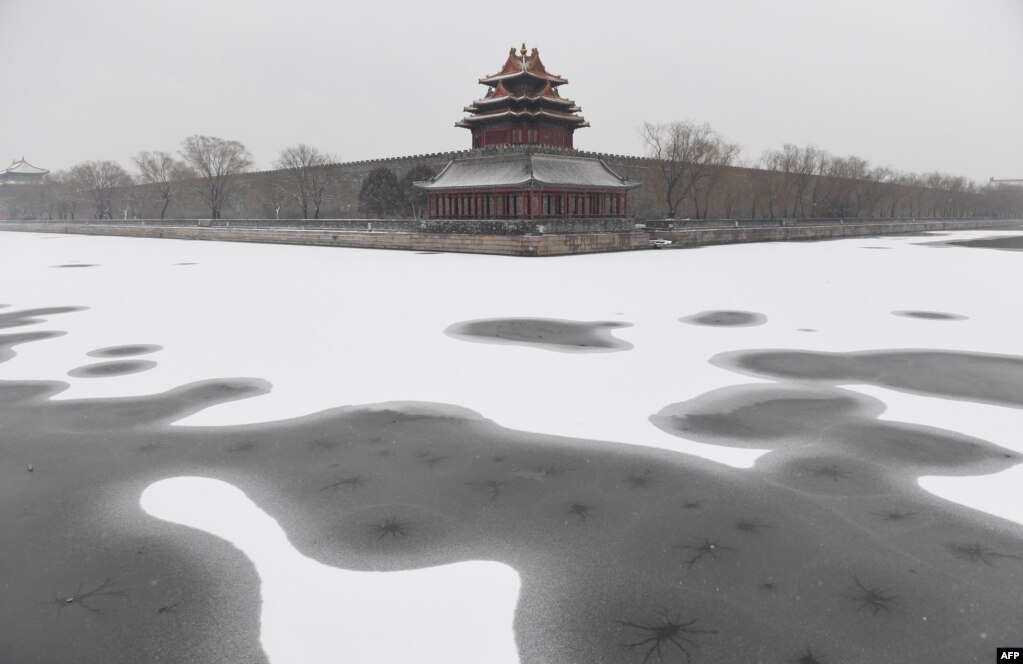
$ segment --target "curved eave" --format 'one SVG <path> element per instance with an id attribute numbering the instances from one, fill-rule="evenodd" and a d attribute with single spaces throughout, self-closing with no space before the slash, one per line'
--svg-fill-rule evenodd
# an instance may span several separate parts
<path id="1" fill-rule="evenodd" d="M 630 191 L 640 186 L 639 182 L 626 182 L 616 185 L 598 185 L 555 183 L 545 182 L 532 177 L 516 182 L 504 182 L 497 184 L 482 183 L 473 185 L 461 184 L 448 186 L 436 184 L 430 181 L 414 182 L 412 186 L 432 192 L 467 191 L 490 191 L 502 189 L 534 189 L 592 191 Z"/>
<path id="2" fill-rule="evenodd" d="M 49 173 L 49 170 L 36 167 L 23 160 L 14 162 L 4 170 L 0 170 L 0 175 L 5 174 L 28 175 L 44 175 Z"/>
<path id="3" fill-rule="evenodd" d="M 619 192 L 634 189 L 642 183 L 630 181 L 618 175 L 601 160 L 560 157 L 546 154 L 511 155 L 507 158 L 461 159 L 452 160 L 434 179 L 414 183 L 416 187 L 430 191 L 491 191 L 503 189 L 533 189 Z"/>
<path id="4" fill-rule="evenodd" d="M 496 107 L 482 108 L 475 105 L 463 107 L 463 111 L 472 115 L 489 116 L 507 113 L 537 113 L 546 112 L 550 115 L 555 114 L 560 117 L 571 116 L 582 111 L 582 108 L 578 106 L 570 106 L 562 108 L 552 108 L 546 109 L 542 107 L 532 110 L 528 108 L 519 110 L 509 107 L 508 108 Z"/>
<path id="5" fill-rule="evenodd" d="M 498 74 L 479 79 L 478 82 L 484 85 L 496 85 L 501 82 L 524 76 L 529 76 L 538 80 L 549 81 L 553 86 L 567 84 L 568 80 L 563 78 L 544 73 L 544 74 L 531 71 L 519 71 L 503 74 Z"/>
<path id="6" fill-rule="evenodd" d="M 472 102 L 471 107 L 501 106 L 501 104 L 513 102 L 520 103 L 548 103 L 558 106 L 568 108 L 575 106 L 575 101 L 568 99 L 556 98 L 545 96 L 523 96 L 509 96 L 490 98 L 477 99 Z"/>
<path id="7" fill-rule="evenodd" d="M 505 119 L 520 119 L 524 118 L 532 120 L 541 119 L 548 119 L 575 124 L 577 128 L 591 126 L 583 117 L 561 113 L 552 113 L 544 110 L 536 111 L 521 111 L 503 110 L 505 111 L 466 117 L 455 124 L 460 127 L 469 127 L 475 124 L 487 123 L 493 121 Z"/>

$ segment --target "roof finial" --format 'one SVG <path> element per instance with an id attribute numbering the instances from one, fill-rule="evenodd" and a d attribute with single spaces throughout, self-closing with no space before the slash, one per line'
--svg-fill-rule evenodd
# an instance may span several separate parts
<path id="1" fill-rule="evenodd" d="M 525 58 L 527 54 L 527 51 L 525 43 L 523 41 L 520 52 L 522 58 Z"/>

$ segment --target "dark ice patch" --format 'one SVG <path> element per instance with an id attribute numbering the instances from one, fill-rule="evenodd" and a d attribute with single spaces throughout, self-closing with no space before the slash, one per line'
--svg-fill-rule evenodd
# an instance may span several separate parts
<path id="1" fill-rule="evenodd" d="M 945 245 L 982 248 L 988 248 L 1009 251 L 1023 251 L 1023 235 L 1009 236 L 968 240 L 949 241 L 944 243 Z"/>
<path id="2" fill-rule="evenodd" d="M 801 655 L 829 663 L 854 650 L 858 662 L 919 661 L 919 652 L 940 652 L 951 662 L 969 662 L 1019 634 L 1019 598 L 1023 590 L 1023 528 L 940 499 L 906 480 L 905 468 L 927 453 L 928 441 L 889 431 L 870 446 L 899 446 L 894 464 L 867 458 L 876 452 L 855 442 L 864 432 L 853 427 L 830 437 L 824 419 L 838 424 L 870 422 L 880 407 L 878 401 L 831 387 L 754 385 L 695 402 L 693 411 L 713 417 L 694 428 L 723 438 L 734 434 L 716 418 L 739 409 L 741 422 L 756 427 L 754 404 L 761 404 L 776 439 L 791 430 L 804 444 L 785 447 L 777 440 L 751 471 L 663 450 L 511 430 L 461 408 L 413 403 L 346 407 L 277 422 L 211 427 L 170 425 L 196 410 L 269 391 L 268 383 L 250 379 L 217 379 L 140 397 L 64 400 L 47 398 L 64 384 L 0 381 L 0 472 L 5 500 L 0 500 L 4 565 L 12 569 L 0 597 L 5 661 L 88 662 L 163 660 L 169 652 L 196 653 L 194 661 L 266 661 L 260 646 L 261 579 L 245 553 L 217 536 L 150 517 L 139 508 L 139 496 L 153 481 L 196 474 L 231 482 L 281 526 L 291 546 L 315 562 L 344 570 L 409 570 L 469 560 L 496 560 L 514 567 L 521 579 L 514 638 L 523 664 L 546 662 L 669 662 L 795 661 Z M 941 465 L 985 464 L 984 449 L 958 439 L 948 445 L 970 447 L 935 457 Z M 316 441 L 354 443 L 318 448 Z"/>
<path id="3" fill-rule="evenodd" d="M 36 381 L 21 381 L 17 382 L 9 381 L 0 381 L 0 408 L 6 407 L 25 402 L 47 399 L 67 389 L 67 383 Z M 4 361 L 0 355 L 0 362 Z"/>
<path id="4" fill-rule="evenodd" d="M 234 454 L 245 454 L 257 452 L 260 448 L 259 444 L 257 442 L 250 440 L 242 440 L 244 441 L 239 441 L 229 446 L 225 450 L 226 452 Z"/>
<path id="5" fill-rule="evenodd" d="M 67 373 L 71 376 L 81 378 L 104 377 L 120 376 L 143 372 L 156 367 L 156 362 L 147 360 L 132 360 L 130 361 L 119 361 L 96 363 L 76 368 Z"/>
<path id="6" fill-rule="evenodd" d="M 796 460 L 794 468 L 803 468 L 805 454 L 840 455 L 844 458 L 876 464 L 871 476 L 889 475 L 894 481 L 911 482 L 925 473 L 969 475 L 999 472 L 1020 462 L 1020 455 L 983 440 L 942 429 L 876 419 L 886 408 L 878 399 L 841 389 L 758 384 L 728 387 L 713 391 L 686 402 L 671 404 L 649 419 L 654 425 L 671 434 L 705 443 L 742 448 L 763 448 L 794 453 L 768 455 L 762 463 L 774 466 Z M 843 473 L 823 464 L 815 474 L 835 480 L 848 479 Z"/>
<path id="7" fill-rule="evenodd" d="M 756 468 L 774 481 L 798 490 L 817 495 L 841 497 L 862 496 L 872 496 L 891 493 L 897 485 L 881 466 L 858 457 L 820 453 L 794 455 L 768 455 L 758 460 Z"/>
<path id="8" fill-rule="evenodd" d="M 919 474 L 933 472 L 945 475 L 975 475 L 999 472 L 1020 462 L 1020 455 L 985 441 L 956 432 L 925 426 L 883 421 L 851 421 L 829 428 L 825 441 L 847 450 L 860 458 L 867 458 L 891 468 L 903 468 Z"/>
<path id="9" fill-rule="evenodd" d="M 60 331 L 42 331 L 37 332 L 14 334 L 4 334 L 0 335 L 0 362 L 4 362 L 16 355 L 13 347 L 19 344 L 36 341 L 44 340 L 64 335 L 67 333 Z"/>
<path id="10" fill-rule="evenodd" d="M 52 307 L 36 308 L 0 313 L 0 329 L 30 325 L 41 322 L 50 316 L 58 314 L 69 313 L 85 310 L 85 307 L 63 306 L 65 307 Z"/>
<path id="11" fill-rule="evenodd" d="M 129 345 L 124 345 L 112 346 L 90 351 L 85 355 L 92 357 L 107 358 L 122 357 L 149 354 L 163 349 L 163 346 L 152 344 L 133 344 Z"/>
<path id="12" fill-rule="evenodd" d="M 1023 408 L 1023 356 L 933 350 L 887 350 L 831 353 L 793 350 L 758 350 L 721 353 L 710 360 L 715 365 L 753 375 L 800 381 L 811 381 L 834 384 L 866 383 L 918 394 L 930 395 L 991 404 Z"/>
<path id="13" fill-rule="evenodd" d="M 931 311 L 903 310 L 890 312 L 894 315 L 904 317 L 931 320 L 968 320 L 967 316 L 951 313 Z"/>
<path id="14" fill-rule="evenodd" d="M 671 434 L 703 442 L 739 447 L 759 448 L 801 444 L 819 439 L 823 431 L 838 420 L 847 420 L 859 416 L 874 417 L 884 411 L 884 406 L 875 400 L 841 390 L 785 388 L 773 385 L 744 385 L 718 389 L 685 402 L 669 405 L 650 418 L 654 425 Z"/>
<path id="15" fill-rule="evenodd" d="M 97 266 L 96 264 L 72 263 L 68 264 L 64 264 L 52 266 L 50 267 L 59 268 L 85 268 Z"/>
<path id="16" fill-rule="evenodd" d="M 177 266 L 183 266 L 196 265 L 199 263 L 193 262 L 181 262 L 173 264 Z"/>
<path id="17" fill-rule="evenodd" d="M 728 327 L 741 327 L 762 325 L 767 322 L 767 317 L 761 313 L 733 310 L 709 310 L 680 318 L 680 322 L 697 325 Z"/>
<path id="18" fill-rule="evenodd" d="M 513 344 L 558 351 L 597 352 L 628 350 L 634 347 L 630 343 L 617 339 L 611 334 L 611 330 L 624 327 L 631 327 L 631 323 L 617 322 L 591 322 L 536 318 L 501 318 L 467 321 L 449 326 L 444 332 L 452 337 L 468 341 Z"/>
<path id="19" fill-rule="evenodd" d="M 97 399 L 70 400 L 62 404 L 62 419 L 68 426 L 82 430 L 103 430 L 132 429 L 160 424 L 170 423 L 217 404 L 269 393 L 271 388 L 269 382 L 257 379 L 237 378 L 209 380 L 188 384 L 161 394 L 122 398 L 109 400 Z"/>

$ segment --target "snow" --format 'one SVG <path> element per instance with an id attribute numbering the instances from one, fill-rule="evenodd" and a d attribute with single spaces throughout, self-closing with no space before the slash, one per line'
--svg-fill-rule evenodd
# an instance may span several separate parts
<path id="1" fill-rule="evenodd" d="M 891 237 L 808 243 L 772 243 L 537 259 L 486 256 L 103 237 L 0 233 L 0 301 L 15 309 L 69 305 L 89 307 L 13 331 L 59 329 L 68 335 L 15 347 L 18 356 L 0 365 L 0 380 L 60 380 L 70 385 L 57 399 L 153 394 L 211 377 L 251 377 L 270 380 L 271 393 L 208 408 L 178 423 L 209 427 L 280 420 L 338 406 L 404 401 L 441 403 L 467 408 L 512 429 L 672 450 L 738 468 L 750 468 L 764 451 L 701 444 L 670 435 L 647 420 L 664 407 L 725 386 L 765 382 L 709 363 L 720 352 L 766 348 L 829 351 L 935 349 L 1023 355 L 1023 316 L 1010 286 L 1020 282 L 1020 256 L 1014 252 L 924 245 L 931 238 Z M 406 641 L 436 648 L 424 661 L 452 661 L 444 631 L 470 602 L 479 612 L 466 658 L 487 652 L 486 661 L 517 661 L 511 628 L 520 581 L 514 569 L 493 561 L 473 561 L 390 574 L 335 569 L 299 555 L 276 522 L 238 489 L 219 480 L 192 477 L 164 479 L 145 490 L 140 504 L 154 517 L 199 528 L 230 541 L 255 563 L 263 587 L 262 643 L 274 662 L 311 661 L 325 653 L 371 654 L 380 636 L 373 625 L 396 604 L 379 604 L 381 598 L 405 597 L 418 638 Z M 954 430 L 1023 453 L 1023 410 L 912 394 L 870 385 L 843 385 L 885 403 L 884 419 Z M 594 353 L 553 352 L 543 347 L 468 342 L 443 333 L 453 324 L 469 320 L 518 317 L 632 324 L 610 331 L 633 349 Z M 980 477 L 922 477 L 919 486 L 946 500 L 1023 524 L 1023 465 Z M 141 373 L 97 378 L 74 372 L 98 349 L 131 344 L 163 346 L 145 357 L 157 366 Z M 766 324 L 740 327 L 692 325 L 679 318 L 717 309 L 763 313 Z M 338 617 L 340 611 L 364 641 L 335 644 L 336 633 L 310 616 Z M 903 310 L 960 313 L 966 320 L 931 320 L 892 315 Z M 947 239 L 982 237 L 990 232 L 949 233 Z M 297 621 L 287 610 L 297 604 L 308 607 Z M 78 262 L 94 266 L 72 270 L 54 267 Z M 423 653 L 404 653 L 407 662 Z"/>
<path id="2" fill-rule="evenodd" d="M 262 597 L 261 644 L 273 664 L 312 664 L 342 661 L 357 662 L 446 662 L 510 664 L 519 661 L 512 626 L 521 581 L 515 569 L 494 561 L 469 561 L 424 569 L 389 572 L 352 571 L 334 568 L 305 557 L 291 545 L 279 524 L 237 488 L 220 480 L 198 477 L 177 477 L 156 482 L 144 491 L 140 502 L 145 511 L 156 518 L 197 528 L 226 539 L 252 559 L 260 576 Z"/>
<path id="3" fill-rule="evenodd" d="M 843 351 L 902 348 L 939 349 L 1023 355 L 1021 310 L 1002 285 L 1019 282 L 1019 256 L 1013 252 L 923 245 L 936 238 L 892 237 L 809 243 L 771 243 L 537 259 L 350 249 L 7 233 L 0 233 L 0 275 L 4 301 L 14 307 L 85 305 L 86 311 L 53 317 L 38 328 L 68 330 L 67 336 L 17 348 L 18 357 L 0 366 L 0 379 L 63 380 L 71 385 L 58 399 L 157 393 L 192 381 L 240 375 L 267 379 L 274 385 L 271 394 L 218 406 L 189 417 L 183 423 L 209 426 L 278 420 L 341 405 L 405 401 L 437 402 L 470 408 L 508 428 L 674 450 L 740 468 L 750 467 L 761 452 L 701 444 L 668 435 L 647 422 L 660 408 L 721 387 L 758 381 L 709 364 L 710 357 L 725 351 L 767 348 Z M 513 317 L 630 322 L 613 334 L 635 346 L 633 350 L 598 354 L 557 353 L 511 345 L 465 343 L 442 333 L 448 326 L 466 320 Z M 1023 443 L 1009 434 L 1023 424 L 1019 410 L 907 395 L 865 386 L 854 388 L 884 400 L 893 419 L 953 429 L 1023 452 Z M 146 357 L 159 363 L 152 371 L 102 379 L 68 376 L 96 348 L 133 343 L 159 344 L 165 349 Z M 766 314 L 766 325 L 737 328 L 685 325 L 678 318 L 716 308 Z M 958 478 L 920 484 L 944 497 L 1023 523 L 1023 505 L 994 507 L 967 498 L 969 481 Z M 968 316 L 966 321 L 940 321 L 893 316 L 899 310 L 943 311 Z M 1008 491 L 1013 471 L 985 480 Z M 76 261 L 97 266 L 75 271 L 50 267 Z M 964 239 L 993 234 L 975 231 L 950 234 L 940 239 Z"/>

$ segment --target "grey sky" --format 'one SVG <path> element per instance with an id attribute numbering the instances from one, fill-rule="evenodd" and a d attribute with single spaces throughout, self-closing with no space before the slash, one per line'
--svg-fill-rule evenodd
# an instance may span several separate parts
<path id="1" fill-rule="evenodd" d="M 446 0 L 436 2 L 289 0 L 0 0 L 0 167 L 23 155 L 34 165 L 57 170 L 87 159 L 115 159 L 130 168 L 130 156 L 142 150 L 175 150 L 189 134 L 208 134 L 239 140 L 251 150 L 258 168 L 268 168 L 284 146 L 304 142 L 351 160 L 460 149 L 470 146 L 469 131 L 453 127 L 465 105 L 486 91 L 475 80 L 500 68 L 510 46 L 538 47 L 548 69 L 570 79 L 562 94 L 577 101 L 593 126 L 576 133 L 577 148 L 641 155 L 640 123 L 688 119 L 709 124 L 755 159 L 767 148 L 810 143 L 839 155 L 856 154 L 875 164 L 916 172 L 939 170 L 974 178 L 1023 177 L 1023 0 L 852 0 L 556 1 L 525 3 Z"/>

